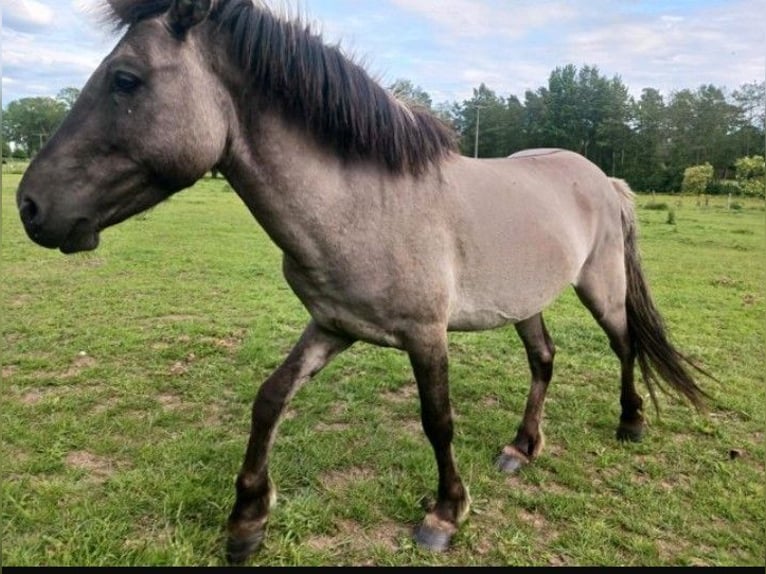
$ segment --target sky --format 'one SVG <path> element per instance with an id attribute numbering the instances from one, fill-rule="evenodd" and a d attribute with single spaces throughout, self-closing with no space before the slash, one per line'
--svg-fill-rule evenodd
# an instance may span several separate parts
<path id="1" fill-rule="evenodd" d="M 501 97 L 516 96 L 523 101 L 525 92 L 545 86 L 552 71 L 568 64 L 597 67 L 602 76 L 620 78 L 635 98 L 647 87 L 659 89 L 666 97 L 676 91 L 712 84 L 730 93 L 744 84 L 766 80 L 766 0 L 293 0 L 286 2 L 279 0 L 269 4 L 301 15 L 331 43 L 338 43 L 386 87 L 398 79 L 407 79 L 430 95 L 434 104 L 460 102 L 472 98 L 473 90 L 483 83 Z M 64 87 L 80 88 L 119 39 L 119 34 L 100 26 L 94 10 L 97 0 L 2 0 L 2 104 L 24 97 L 54 96 Z"/>

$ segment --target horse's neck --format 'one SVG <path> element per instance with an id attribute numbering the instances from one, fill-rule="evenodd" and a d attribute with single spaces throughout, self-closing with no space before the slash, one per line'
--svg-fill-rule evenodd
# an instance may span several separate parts
<path id="1" fill-rule="evenodd" d="M 351 172 L 336 155 L 316 142 L 314 138 L 282 120 L 278 114 L 266 114 L 258 119 L 258 127 L 244 130 L 235 137 L 224 173 L 238 194 L 264 229 L 281 249 L 296 259 L 310 265 L 313 259 L 320 258 L 335 230 L 342 226 L 344 221 L 359 209 L 358 202 L 363 201 L 372 208 L 373 198 L 358 196 L 356 186 L 349 178 L 366 181 L 368 177 L 363 171 Z"/>

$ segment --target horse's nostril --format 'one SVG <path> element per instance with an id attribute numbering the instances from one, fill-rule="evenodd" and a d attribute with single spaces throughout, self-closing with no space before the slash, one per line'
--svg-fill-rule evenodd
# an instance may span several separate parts
<path id="1" fill-rule="evenodd" d="M 39 213 L 39 210 L 36 202 L 28 197 L 22 199 L 20 206 L 20 214 L 22 219 L 24 223 L 28 225 L 34 223 Z"/>

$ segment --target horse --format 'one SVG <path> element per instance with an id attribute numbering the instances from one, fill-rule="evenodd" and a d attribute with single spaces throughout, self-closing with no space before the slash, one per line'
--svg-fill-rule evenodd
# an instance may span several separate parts
<path id="1" fill-rule="evenodd" d="M 633 379 L 636 362 L 656 407 L 656 389 L 675 393 L 702 411 L 708 395 L 695 380 L 704 370 L 674 347 L 642 271 L 633 193 L 625 182 L 611 178 L 580 154 L 560 149 L 528 150 L 508 158 L 478 159 L 460 156 L 455 131 L 426 108 L 400 101 L 336 45 L 328 44 L 303 18 L 281 14 L 253 0 L 110 0 L 105 8 L 121 38 L 90 77 L 67 117 L 29 166 L 17 190 L 17 207 L 27 235 L 37 244 L 66 254 L 97 249 L 101 231 L 160 203 L 214 170 L 222 174 L 283 255 L 283 277 L 311 317 L 288 356 L 260 386 L 253 401 L 249 439 L 235 483 L 235 501 L 226 522 L 226 560 L 243 564 L 263 543 L 276 493 L 267 465 L 280 419 L 294 394 L 340 353 L 359 342 L 406 352 L 417 386 L 422 427 L 435 455 L 438 476 L 435 500 L 411 535 L 420 546 L 435 552 L 446 551 L 469 511 L 470 497 L 459 472 L 452 445 L 454 429 L 448 382 L 448 333 L 514 326 L 526 351 L 531 378 L 526 406 L 513 440 L 499 448 L 495 466 L 502 472 L 515 473 L 538 458 L 543 448 L 543 404 L 553 372 L 555 347 L 542 313 L 570 285 L 605 333 L 620 365 L 620 414 L 615 437 L 621 441 L 639 441 L 645 429 L 643 402 Z"/>

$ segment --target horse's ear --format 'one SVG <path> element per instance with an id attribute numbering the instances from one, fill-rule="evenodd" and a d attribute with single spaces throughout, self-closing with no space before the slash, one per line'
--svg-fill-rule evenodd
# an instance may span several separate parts
<path id="1" fill-rule="evenodd" d="M 191 28 L 202 22 L 209 14 L 212 4 L 212 0 L 173 0 L 173 1 L 168 13 L 168 21 L 173 30 L 181 37 Z"/>

